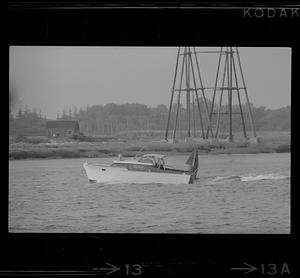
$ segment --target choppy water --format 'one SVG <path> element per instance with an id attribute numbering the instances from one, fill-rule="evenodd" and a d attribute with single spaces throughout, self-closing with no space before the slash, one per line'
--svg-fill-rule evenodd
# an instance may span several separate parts
<path id="1" fill-rule="evenodd" d="M 89 184 L 81 164 L 87 159 L 63 159 L 43 160 L 9 161 L 9 232 L 30 232 L 37 233 L 41 232 L 104 233 L 290 233 L 290 154 L 282 153 L 271 154 L 199 155 L 199 166 L 198 179 L 194 184 L 184 185 L 154 184 Z M 167 159 L 168 164 L 179 165 L 185 162 L 188 156 L 174 156 Z M 112 159 L 88 159 L 88 161 L 107 162 Z"/>

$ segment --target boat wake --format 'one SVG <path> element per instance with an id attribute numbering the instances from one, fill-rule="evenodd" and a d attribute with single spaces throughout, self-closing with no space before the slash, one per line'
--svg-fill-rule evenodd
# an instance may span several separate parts
<path id="1" fill-rule="evenodd" d="M 232 182 L 237 181 L 247 182 L 251 181 L 270 180 L 275 180 L 288 179 L 291 177 L 289 176 L 281 175 L 272 173 L 270 174 L 261 174 L 257 175 L 239 176 L 224 176 L 226 177 L 219 176 L 215 177 L 212 181 L 214 183 Z"/>
<path id="2" fill-rule="evenodd" d="M 247 182 L 265 180 L 277 180 L 288 179 L 291 177 L 290 176 L 275 174 L 276 173 L 272 173 L 270 174 L 248 175 L 242 176 L 244 175 L 238 176 L 240 175 L 224 176 L 218 176 L 214 178 L 207 183 L 207 185 L 211 185 L 218 184 L 233 182 Z M 102 186 L 109 185 L 148 185 L 151 183 L 144 181 L 146 182 L 133 183 L 129 183 L 119 180 L 121 181 L 107 182 L 95 182 L 87 184 L 87 186 L 95 185 L 99 186 L 100 185 L 104 185 Z M 164 183 L 161 183 L 153 182 L 150 184 L 160 186 L 164 185 Z M 197 184 L 202 184 L 201 179 L 198 179 L 194 182 Z"/>
<path id="3" fill-rule="evenodd" d="M 241 177 L 241 181 L 249 181 L 266 180 L 275 180 L 288 179 L 291 177 L 289 176 L 274 174 L 261 174 L 263 175 L 251 176 L 243 176 Z"/>

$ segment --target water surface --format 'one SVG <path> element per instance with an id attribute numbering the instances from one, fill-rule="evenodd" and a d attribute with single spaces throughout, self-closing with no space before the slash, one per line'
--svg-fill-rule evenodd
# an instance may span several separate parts
<path id="1" fill-rule="evenodd" d="M 290 154 L 284 153 L 273 154 L 251 154 L 199 155 L 199 167 L 198 178 L 194 184 L 184 185 L 158 184 L 89 184 L 85 175 L 82 165 L 84 161 L 95 162 L 110 162 L 111 158 L 76 159 L 23 160 L 9 162 L 9 232 L 54 233 L 173 233 L 290 233 Z M 180 165 L 186 161 L 188 155 L 180 155 L 167 158 L 167 164 Z"/>

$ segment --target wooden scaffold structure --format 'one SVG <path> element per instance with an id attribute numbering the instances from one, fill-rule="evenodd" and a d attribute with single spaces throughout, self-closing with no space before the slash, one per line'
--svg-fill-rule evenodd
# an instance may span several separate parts
<path id="1" fill-rule="evenodd" d="M 212 133 L 209 117 L 209 107 L 207 102 L 203 85 L 197 53 L 195 47 L 179 47 L 178 50 L 175 71 L 173 82 L 170 104 L 165 135 L 165 140 L 169 142 L 168 135 L 171 121 L 172 109 L 176 109 L 172 137 L 171 141 L 174 142 L 176 139 L 176 134 L 179 123 L 181 103 L 181 98 L 185 93 L 186 101 L 187 133 L 187 138 L 191 138 L 192 120 L 193 118 L 194 137 L 196 133 L 195 119 L 197 112 L 194 110 L 198 110 L 199 122 L 203 140 L 205 137 L 206 128 Z M 174 108 L 173 103 L 175 96 L 177 93 L 177 103 Z M 199 94 L 202 94 L 202 106 L 200 103 Z M 206 123 L 205 125 L 204 119 Z"/>
<path id="2" fill-rule="evenodd" d="M 196 47 L 179 47 L 178 50 L 175 71 L 166 129 L 165 134 L 165 140 L 169 142 L 168 135 L 171 121 L 172 109 L 174 109 L 173 102 L 176 92 L 177 94 L 177 103 L 172 137 L 171 141 L 174 142 L 176 138 L 176 133 L 179 121 L 181 97 L 182 93 L 186 93 L 187 137 L 191 137 L 191 119 L 193 116 L 194 137 L 196 137 L 195 116 L 195 101 L 198 108 L 200 128 L 203 139 L 220 139 L 221 116 L 225 116 L 227 128 L 227 140 L 232 143 L 234 139 L 233 132 L 233 115 L 239 115 L 240 117 L 244 140 L 248 140 L 247 134 L 246 119 L 241 97 L 242 93 L 244 94 L 249 117 L 250 124 L 253 135 L 252 142 L 258 142 L 251 106 L 246 86 L 239 53 L 238 47 L 222 47 L 216 51 L 196 51 Z M 213 87 L 204 87 L 202 81 L 197 53 L 219 53 L 215 83 Z M 180 60 L 181 57 L 181 71 L 179 79 L 179 88 L 177 83 Z M 238 110 L 233 111 L 233 102 L 235 96 Z M 202 106 L 200 105 L 199 92 L 202 96 Z M 207 98 L 206 94 L 210 94 L 211 98 Z M 228 102 L 223 105 L 224 99 Z M 208 101 L 210 101 L 210 107 L 208 107 Z M 185 82 L 183 87 L 183 78 Z M 191 106 L 191 98 L 193 103 Z"/>

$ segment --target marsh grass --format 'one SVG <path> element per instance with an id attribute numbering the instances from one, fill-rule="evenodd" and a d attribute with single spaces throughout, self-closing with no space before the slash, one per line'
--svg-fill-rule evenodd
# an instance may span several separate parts
<path id="1" fill-rule="evenodd" d="M 45 138 L 28 138 L 24 140 L 12 140 L 10 137 L 9 152 L 9 159 L 48 158 L 57 158 L 102 157 L 112 157 L 116 156 L 121 152 L 124 157 L 134 156 L 139 153 L 144 152 L 150 152 L 175 155 L 176 154 L 191 152 L 194 148 L 198 149 L 199 154 L 220 154 L 243 153 L 255 153 L 290 152 L 290 132 L 259 132 L 260 144 L 250 144 L 239 139 L 235 142 L 230 143 L 224 141 L 214 142 L 205 140 L 197 142 L 179 142 L 174 144 L 161 141 L 154 141 L 149 139 L 120 141 L 98 142 L 81 142 L 75 141 L 55 143 L 57 142 L 50 142 Z"/>

